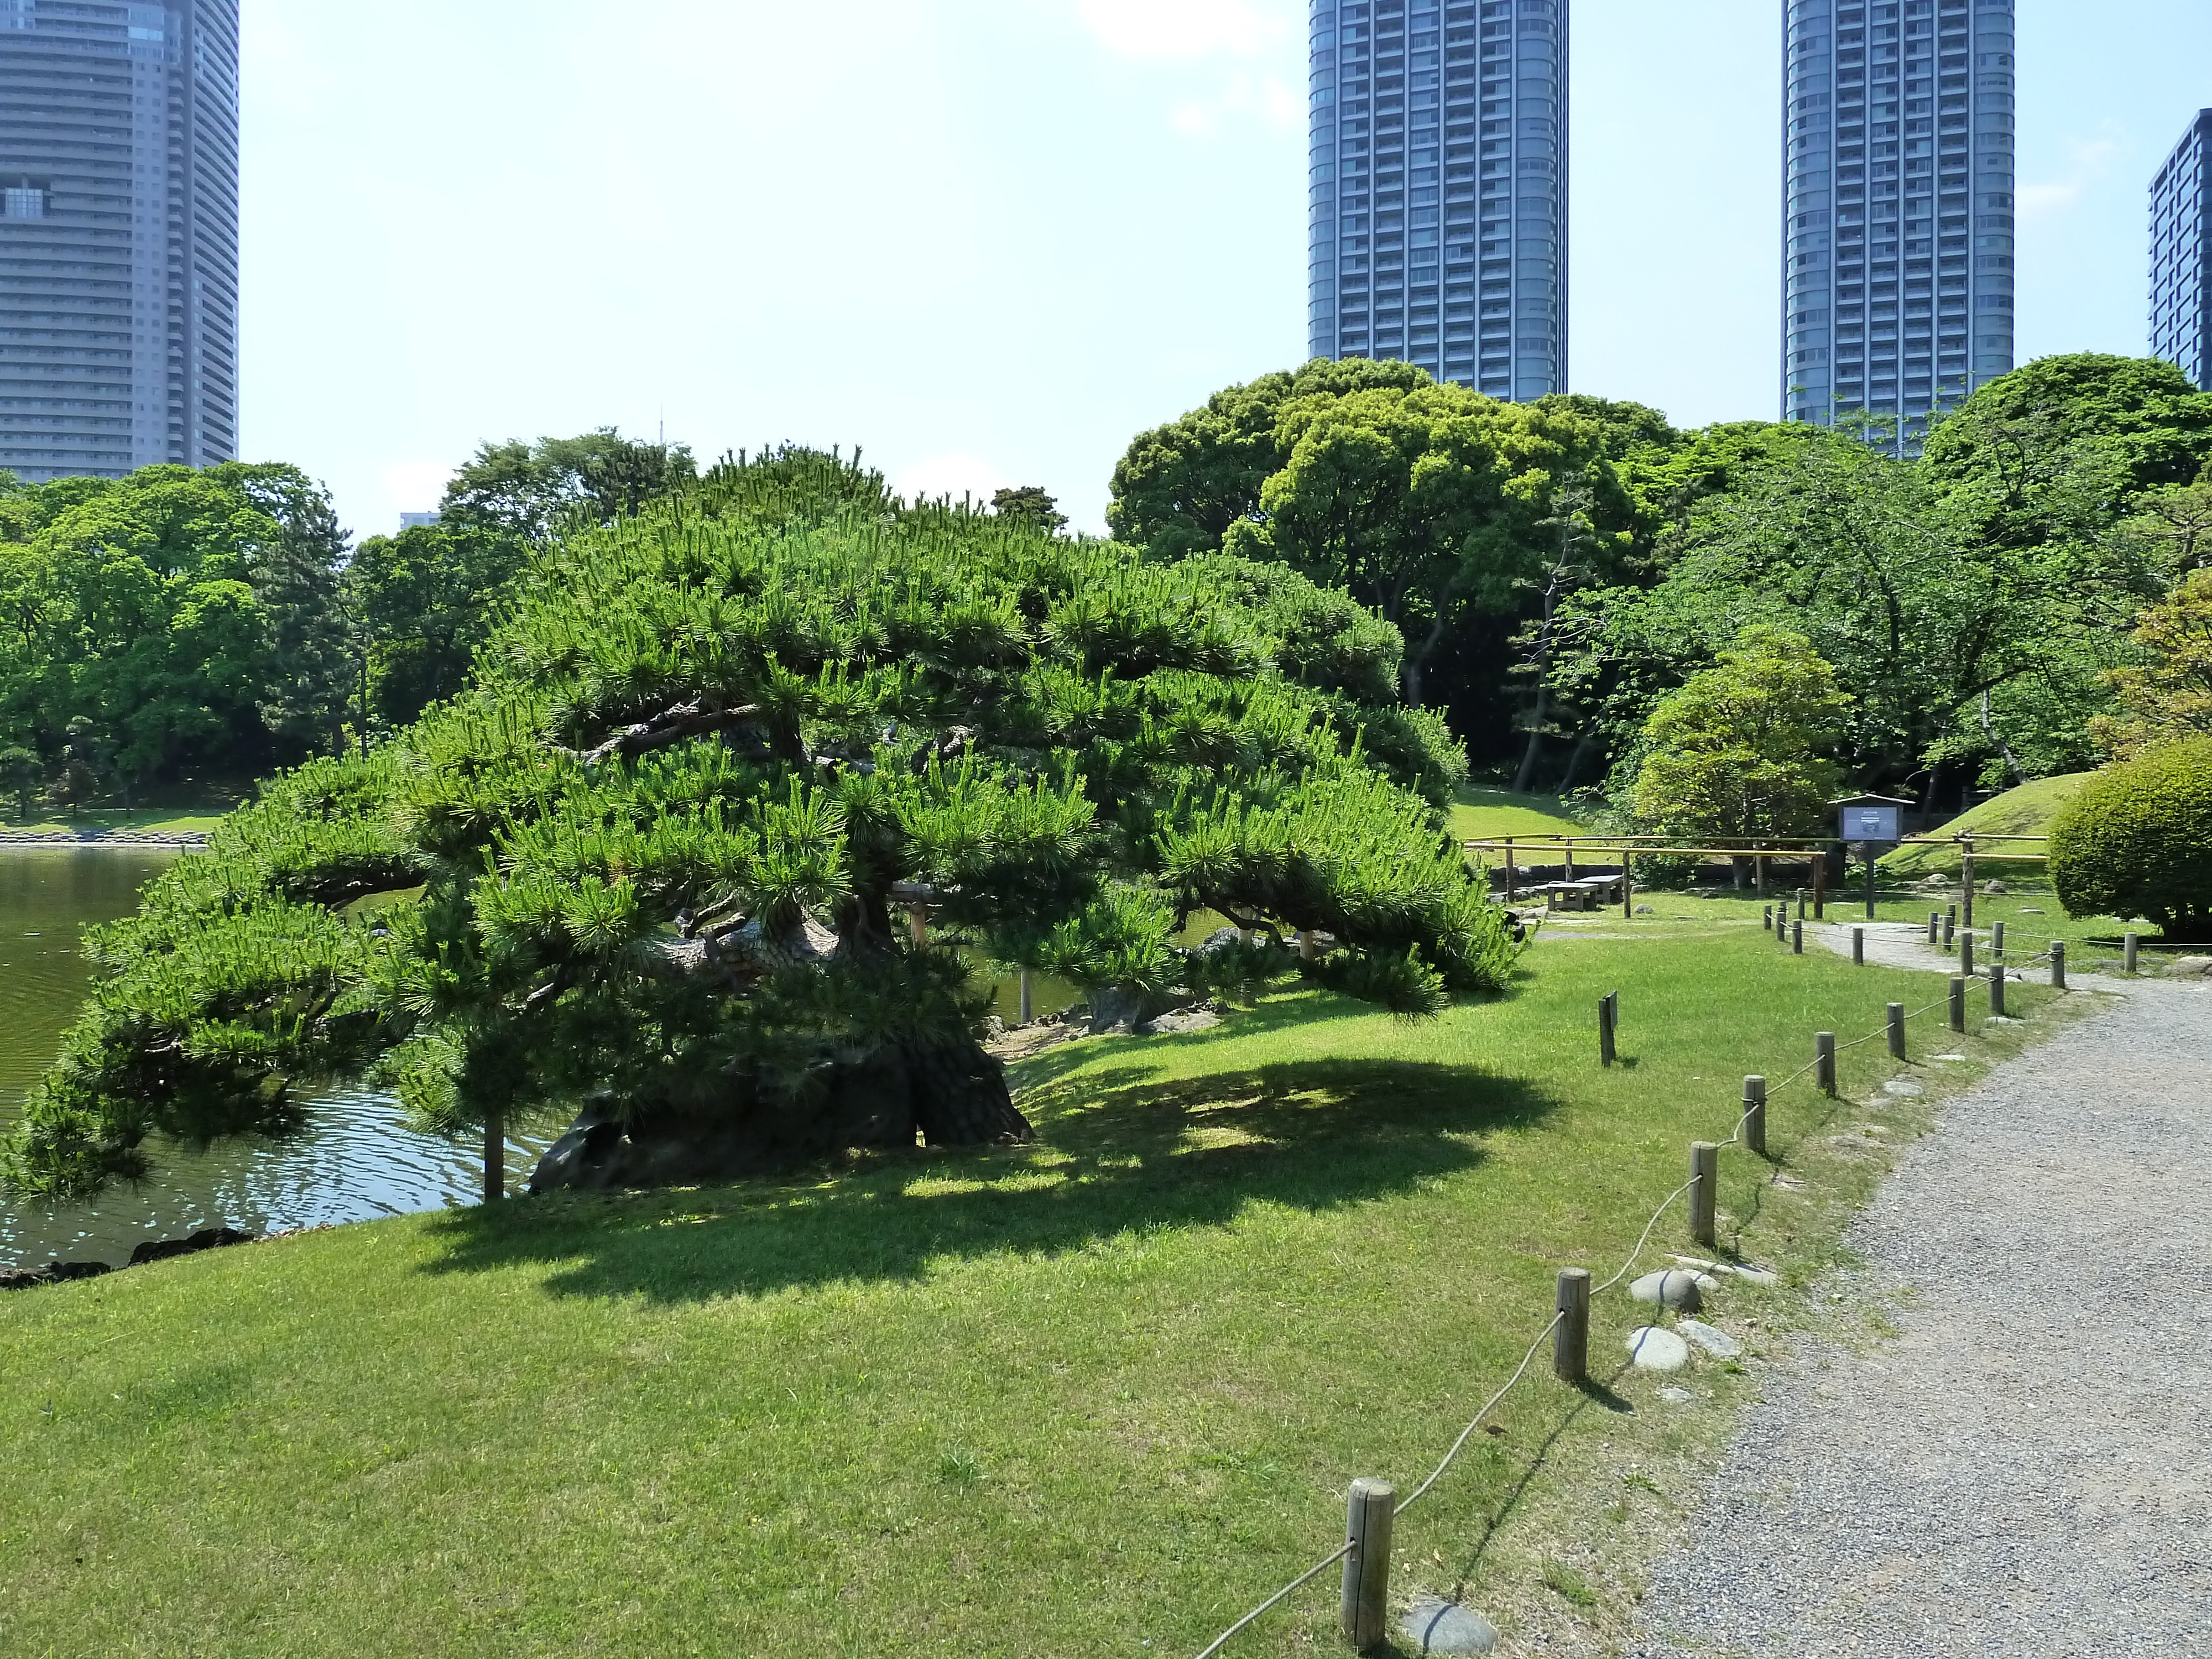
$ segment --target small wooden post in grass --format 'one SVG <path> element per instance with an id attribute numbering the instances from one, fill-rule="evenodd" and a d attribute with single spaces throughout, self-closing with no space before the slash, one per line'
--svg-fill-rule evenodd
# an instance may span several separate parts
<path id="1" fill-rule="evenodd" d="M 1362 1478 L 1353 1482 L 1349 1494 L 1348 1540 L 1352 1547 L 1344 1564 L 1341 1617 L 1343 1635 L 1356 1650 L 1364 1653 L 1381 1645 L 1388 1635 L 1389 1585 L 1395 1495 L 1392 1483 L 1374 1478 Z"/>
<path id="2" fill-rule="evenodd" d="M 1966 980 L 1962 976 L 1954 976 L 1949 981 L 1949 1027 L 1954 1032 L 1963 1033 L 1966 1030 Z"/>
<path id="3" fill-rule="evenodd" d="M 1601 999 L 1599 1006 L 1599 1024 L 1601 1064 L 1608 1068 L 1615 1063 L 1617 1054 L 1618 994 L 1617 991 Z"/>
<path id="4" fill-rule="evenodd" d="M 1865 962 L 1865 930 L 1863 927 L 1854 927 L 1851 931 L 1852 943 L 1852 959 L 1855 966 L 1863 966 Z"/>
<path id="5" fill-rule="evenodd" d="M 1028 967 L 1019 970 L 1018 993 L 1019 1023 L 1025 1025 L 1030 1023 L 1034 1017 L 1034 974 Z"/>
<path id="6" fill-rule="evenodd" d="M 1949 907 L 1945 915 L 1942 944 L 1946 950 L 1952 946 L 1954 939 L 1958 910 L 1956 905 Z"/>
<path id="7" fill-rule="evenodd" d="M 2006 942 L 2006 925 L 2002 920 L 1993 923 L 1991 933 L 1991 952 L 1994 959 L 2001 963 L 2005 957 Z"/>
<path id="8" fill-rule="evenodd" d="M 1962 838 L 1962 878 L 1963 925 L 1970 930 L 1973 925 L 1974 872 L 1974 839 L 1969 836 Z"/>
<path id="9" fill-rule="evenodd" d="M 1579 1386 L 1587 1377 L 1591 1275 L 1587 1269 L 1565 1268 L 1558 1273 L 1556 1308 L 1561 1317 L 1555 1331 L 1554 1371 L 1561 1381 Z"/>
<path id="10" fill-rule="evenodd" d="M 1900 1061 L 1907 1060 L 1906 1008 L 1903 1003 L 1892 1003 L 1887 1006 L 1889 1051 L 1892 1057 Z"/>
<path id="11" fill-rule="evenodd" d="M 1762 908 L 1762 927 L 1764 931 L 1773 932 L 1776 923 L 1774 908 L 1771 903 Z"/>
<path id="12" fill-rule="evenodd" d="M 1927 938 L 1927 944 L 1931 947 L 1938 946 L 1942 917 L 1941 912 L 1930 912 L 1929 919 Z"/>
<path id="13" fill-rule="evenodd" d="M 2139 958 L 2139 935 L 2131 930 L 2124 934 L 2123 969 L 2125 974 L 2132 975 L 2138 972 Z"/>
<path id="14" fill-rule="evenodd" d="M 2051 987 L 2061 991 L 2067 989 L 2066 963 L 2067 948 L 2063 941 L 2054 941 L 2051 950 Z"/>
<path id="15" fill-rule="evenodd" d="M 1807 919 L 1809 908 L 1808 890 L 1800 887 L 1796 896 L 1797 916 L 1799 920 Z"/>
<path id="16" fill-rule="evenodd" d="M 1960 936 L 1959 949 L 1959 962 L 1961 973 L 1971 977 L 1975 970 L 1975 957 L 1973 937 L 1971 932 L 1962 932 Z"/>
<path id="17" fill-rule="evenodd" d="M 1513 839 L 1509 836 L 1504 841 L 1505 874 L 1506 878 L 1506 899 L 1509 904 L 1517 901 L 1517 873 Z"/>
<path id="18" fill-rule="evenodd" d="M 2006 1017 L 2006 987 L 2007 976 L 2002 963 L 1996 963 L 1989 969 L 1989 980 L 1990 990 L 1990 1011 L 1993 1017 L 2002 1018 Z"/>
<path id="19" fill-rule="evenodd" d="M 1750 1075 L 1744 1079 L 1742 1129 L 1744 1144 L 1753 1152 L 1763 1158 L 1767 1155 L 1767 1081 L 1764 1076 Z"/>
<path id="20" fill-rule="evenodd" d="M 1824 1032 L 1816 1034 L 1817 1085 L 1824 1094 L 1833 1097 L 1838 1093 L 1837 1063 L 1837 1038 L 1834 1033 Z"/>
<path id="21" fill-rule="evenodd" d="M 1717 1180 L 1719 1147 L 1713 1142 L 1693 1142 L 1691 1148 L 1692 1183 L 1688 1194 L 1692 1235 L 1698 1243 L 1711 1247 L 1716 1243 Z"/>
<path id="22" fill-rule="evenodd" d="M 1791 939 L 1793 953 L 1802 956 L 1804 948 L 1804 923 L 1800 921 L 1791 923 Z"/>

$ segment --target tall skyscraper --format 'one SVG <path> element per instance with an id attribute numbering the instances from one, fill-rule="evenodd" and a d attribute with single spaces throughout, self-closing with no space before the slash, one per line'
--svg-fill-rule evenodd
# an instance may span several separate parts
<path id="1" fill-rule="evenodd" d="M 32 481 L 74 475 L 117 476 L 147 464 L 215 464 L 237 454 L 239 0 L 167 0 L 167 3 L 108 3 L 102 0 L 0 0 L 0 466 Z"/>
<path id="2" fill-rule="evenodd" d="M 2202 111 L 2155 179 L 2151 191 L 2152 246 L 2150 338 L 2152 356 L 2177 363 L 2200 389 L 2212 388 L 2212 110 Z"/>
<path id="3" fill-rule="evenodd" d="M 1310 355 L 1402 359 L 1495 397 L 1524 400 L 1565 390 L 1567 360 L 1568 0 L 1313 0 L 1310 11 Z"/>
<path id="4" fill-rule="evenodd" d="M 1914 447 L 1931 411 L 1943 411 L 2014 366 L 2014 0 L 1787 0 L 1784 418 L 1825 424 L 1862 411 L 1897 420 L 1900 448 Z"/>

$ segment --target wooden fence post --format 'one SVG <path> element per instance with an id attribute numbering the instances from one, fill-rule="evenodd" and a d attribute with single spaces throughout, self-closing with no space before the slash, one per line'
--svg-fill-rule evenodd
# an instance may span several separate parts
<path id="1" fill-rule="evenodd" d="M 1354 1480 L 1348 1498 L 1348 1540 L 1352 1547 L 1345 1559 L 1341 1612 L 1343 1636 L 1358 1650 L 1365 1653 L 1386 1640 L 1390 1559 L 1395 1501 L 1394 1485 L 1371 1477 Z"/>
<path id="2" fill-rule="evenodd" d="M 1813 854 L 1814 876 L 1814 913 L 1815 921 L 1825 920 L 1825 904 L 1827 883 L 1826 875 L 1826 853 L 1822 849 Z"/>
<path id="3" fill-rule="evenodd" d="M 1966 980 L 1962 976 L 1954 976 L 1949 981 L 1949 1027 L 1954 1032 L 1963 1033 L 1966 1030 Z"/>
<path id="4" fill-rule="evenodd" d="M 1793 953 L 1802 956 L 1804 948 L 1804 923 L 1800 921 L 1791 923 L 1791 939 Z"/>
<path id="5" fill-rule="evenodd" d="M 1963 975 L 1972 976 L 1975 970 L 1975 957 L 1973 937 L 1971 932 L 1962 931 L 1960 936 L 1960 953 L 1959 959 L 1960 970 Z"/>
<path id="6" fill-rule="evenodd" d="M 1833 1097 L 1838 1093 L 1837 1065 L 1837 1040 L 1834 1033 L 1816 1033 L 1816 1055 L 1818 1085 L 1824 1094 Z"/>
<path id="7" fill-rule="evenodd" d="M 1609 1067 L 1614 1064 L 1617 1055 L 1618 992 L 1601 998 L 1599 1006 L 1599 1023 L 1601 1065 Z"/>
<path id="8" fill-rule="evenodd" d="M 1742 1130 L 1744 1143 L 1750 1151 L 1762 1158 L 1767 1156 L 1767 1080 L 1764 1076 L 1750 1075 L 1744 1079 Z"/>
<path id="9" fill-rule="evenodd" d="M 1991 951 L 1993 958 L 2001 964 L 2003 961 L 2006 947 L 2006 925 L 2002 920 L 1993 923 L 1991 933 Z"/>
<path id="10" fill-rule="evenodd" d="M 1765 854 L 1754 854 L 1754 863 L 1756 890 L 1763 898 L 1768 892 L 1767 862 Z"/>
<path id="11" fill-rule="evenodd" d="M 1890 1054 L 1895 1059 L 1901 1061 L 1907 1060 L 1906 1008 L 1903 1003 L 1887 1004 L 1887 1029 Z"/>
<path id="12" fill-rule="evenodd" d="M 1974 872 L 1974 853 L 1973 838 L 1970 836 L 1962 837 L 1962 878 L 1963 926 L 1970 930 L 1973 926 Z"/>
<path id="13" fill-rule="evenodd" d="M 1564 872 L 1565 879 L 1571 883 L 1575 880 L 1574 837 L 1565 837 Z"/>
<path id="14" fill-rule="evenodd" d="M 1513 838 L 1509 836 L 1504 841 L 1506 888 L 1506 900 L 1509 904 L 1517 902 L 1517 873 Z"/>
<path id="15" fill-rule="evenodd" d="M 1583 1268 L 1565 1268 L 1558 1273 L 1556 1308 L 1561 1317 L 1555 1331 L 1554 1375 L 1563 1381 L 1577 1386 L 1587 1379 L 1591 1274 Z"/>
<path id="16" fill-rule="evenodd" d="M 1990 1011 L 1993 1017 L 2002 1018 L 2006 1016 L 2006 974 L 2002 963 L 1992 963 L 1989 972 L 1989 981 L 1990 990 Z"/>
<path id="17" fill-rule="evenodd" d="M 1710 1248 L 1716 1243 L 1717 1186 L 1719 1147 L 1713 1142 L 1694 1142 L 1691 1149 L 1692 1184 L 1689 1194 L 1691 1230 L 1695 1241 Z"/>
<path id="18" fill-rule="evenodd" d="M 1957 905 L 1949 906 L 1945 915 L 1942 944 L 1947 951 L 1952 946 L 1955 935 L 1957 915 Z"/>
<path id="19" fill-rule="evenodd" d="M 2138 972 L 2139 957 L 2139 935 L 2131 930 L 2124 935 L 2124 973 L 2132 975 Z"/>
<path id="20" fill-rule="evenodd" d="M 1940 912 L 1930 912 L 1929 919 L 1927 935 L 1927 943 L 1931 948 L 1938 945 L 1942 916 Z"/>
<path id="21" fill-rule="evenodd" d="M 1624 920 L 1632 920 L 1634 910 L 1634 887 L 1632 868 L 1632 853 L 1625 852 L 1623 855 L 1622 888 Z"/>
<path id="22" fill-rule="evenodd" d="M 2054 941 L 2051 953 L 2051 982 L 2053 988 L 2063 991 L 2068 989 L 2066 966 L 2067 948 L 2063 941 Z"/>
<path id="23" fill-rule="evenodd" d="M 1797 890 L 1796 901 L 1796 908 L 1797 920 L 1806 920 L 1808 914 L 1808 902 L 1807 889 L 1801 888 Z"/>
<path id="24" fill-rule="evenodd" d="M 1774 930 L 1776 921 L 1774 908 L 1771 903 L 1763 907 L 1762 913 L 1762 929 L 1771 933 Z"/>
<path id="25" fill-rule="evenodd" d="M 915 945 L 926 945 L 929 939 L 929 927 L 928 911 L 926 905 L 915 904 L 908 908 L 910 939 Z"/>
<path id="26" fill-rule="evenodd" d="M 1854 927 L 1851 931 L 1852 945 L 1852 959 L 1855 966 L 1863 966 L 1865 963 L 1865 930 L 1863 927 Z"/>

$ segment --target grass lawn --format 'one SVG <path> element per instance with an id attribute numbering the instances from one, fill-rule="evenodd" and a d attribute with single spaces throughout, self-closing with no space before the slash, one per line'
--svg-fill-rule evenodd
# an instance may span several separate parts
<path id="1" fill-rule="evenodd" d="M 1347 1481 L 1380 1474 L 1409 1492 L 1550 1319 L 1558 1267 L 1618 1267 L 1656 1202 L 1685 1179 L 1687 1141 L 1729 1134 L 1743 1073 L 1783 1076 L 1811 1056 L 1813 1031 L 1874 1032 L 1889 1000 L 1937 1001 L 1940 979 L 1777 953 L 1760 930 L 1716 901 L 1682 922 L 1663 895 L 1653 919 L 1546 931 L 1513 994 L 1413 1027 L 1312 993 L 1282 994 L 1213 1034 L 1076 1043 L 1028 1061 L 1019 1078 L 1041 1139 L 1032 1148 L 891 1158 L 804 1180 L 656 1195 L 537 1200 L 333 1230 L 0 1299 L 0 1648 L 11 1655 L 296 1659 L 362 1655 L 1187 1656 L 1339 1542 Z M 1666 1534 L 1779 1329 L 1804 1316 L 1802 1295 L 1731 1289 L 1716 1316 L 1752 1342 L 1746 1365 L 1693 1365 L 1687 1406 L 1661 1403 L 1657 1380 L 1618 1370 L 1632 1309 L 1621 1291 L 1598 1300 L 1592 1354 L 1604 1382 L 1569 1390 L 1540 1364 L 1450 1474 L 1399 1523 L 1396 1590 L 1468 1589 L 1470 1600 L 1523 1639 L 1593 1640 L 1626 1627 L 1645 1553 Z M 1724 1240 L 1800 1284 L 1836 1259 L 1840 1225 L 1940 1095 L 2049 1024 L 2055 996 L 2024 992 L 2033 1020 L 1956 1037 L 1923 1018 L 1911 1040 L 1928 1096 L 1893 1099 L 1879 1041 L 1846 1050 L 1841 1102 L 1796 1084 L 1775 1096 L 1775 1165 L 1723 1155 Z M 1327 1575 L 1232 1644 L 1231 1656 L 1332 1650 L 1335 1586 Z M 1593 1008 L 1621 992 L 1623 1066 L 1596 1066 Z M 1651 1253 L 1689 1248 L 1679 1208 L 1655 1232 Z"/>
<path id="2" fill-rule="evenodd" d="M 19 822 L 11 813 L 0 817 L 0 833 L 52 835 L 64 833 L 82 835 L 127 832 L 143 834 L 191 834 L 209 832 L 226 814 L 227 808 L 185 808 L 167 806 L 135 809 L 94 809 L 75 813 L 34 812 Z"/>
<path id="3" fill-rule="evenodd" d="M 1557 798 L 1534 794 L 1517 794 L 1505 790 L 1470 787 L 1461 790 L 1451 809 L 1449 828 L 1458 840 L 1488 839 L 1515 836 L 1579 835 L 1589 833 L 1586 826 L 1571 817 Z"/>
<path id="4" fill-rule="evenodd" d="M 2036 780 L 1993 798 L 1929 833 L 1946 836 L 1963 834 L 2047 836 L 2052 819 L 2092 774 L 2082 773 Z M 1904 878 L 1938 873 L 1955 878 L 1960 870 L 1960 854 L 1951 847 L 1904 847 L 1881 859 L 1884 873 Z M 1978 856 L 1978 878 L 2011 880 L 2015 875 L 2042 872 L 2040 860 L 2033 865 L 1993 862 Z M 2011 849 L 2021 853 L 2040 853 L 2041 848 L 2027 843 Z"/>

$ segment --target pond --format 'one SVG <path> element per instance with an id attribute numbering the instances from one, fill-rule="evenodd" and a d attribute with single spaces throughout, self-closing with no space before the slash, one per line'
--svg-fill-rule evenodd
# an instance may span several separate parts
<path id="1" fill-rule="evenodd" d="M 120 1266 L 137 1244 L 222 1224 L 255 1234 L 477 1202 L 481 1183 L 481 1151 L 410 1131 L 395 1098 L 380 1091 L 349 1087 L 312 1097 L 303 1133 L 281 1140 L 248 1136 L 198 1149 L 161 1139 L 149 1146 L 155 1169 L 143 1184 L 116 1186 L 89 1204 L 51 1205 L 0 1199 L 0 1268 L 89 1259 Z M 82 928 L 131 915 L 141 888 L 178 854 L 144 848 L 0 848 L 0 1130 L 11 1126 L 27 1092 L 49 1065 L 87 995 L 90 975 L 80 953 Z M 507 1165 L 511 1187 L 523 1184 L 550 1137 L 524 1137 L 510 1140 Z M 1073 988 L 1047 980 L 1036 986 L 1036 1012 L 1057 1012 L 1075 998 Z M 1016 987 L 998 987 L 998 1011 L 1010 1023 L 1018 1018 Z"/>
<path id="2" fill-rule="evenodd" d="M 481 1179 L 480 1152 L 408 1130 L 395 1099 L 374 1090 L 340 1088 L 311 1099 L 306 1130 L 280 1141 L 250 1136 L 198 1150 L 161 1140 L 149 1147 L 155 1168 L 144 1184 L 116 1186 L 88 1205 L 0 1200 L 0 1267 L 93 1259 L 119 1266 L 138 1243 L 223 1224 L 255 1233 L 361 1219 L 475 1200 Z M 82 927 L 131 914 L 140 888 L 177 855 L 146 849 L 11 848 L 0 851 L 0 1127 L 12 1123 L 27 1090 L 48 1065 L 86 995 L 89 975 L 79 950 Z M 518 1139 L 509 1148 L 510 1180 L 525 1180 L 545 1142 Z"/>

